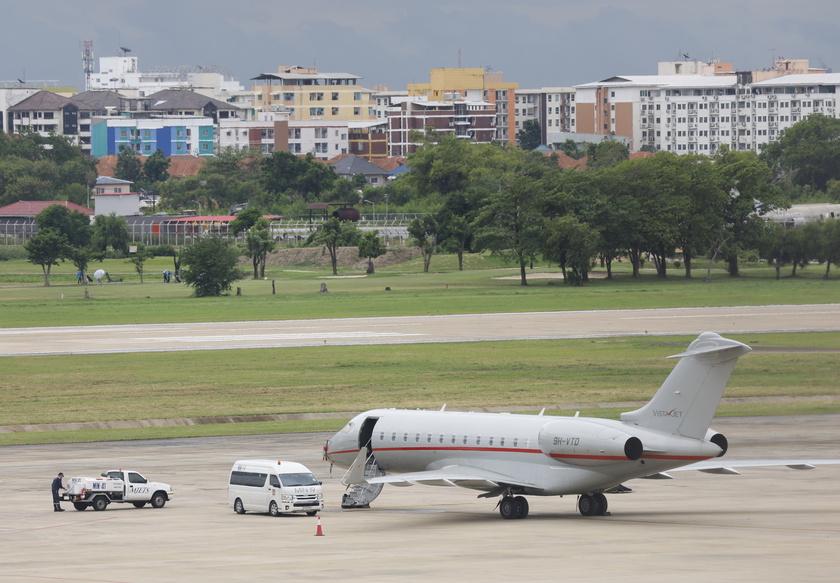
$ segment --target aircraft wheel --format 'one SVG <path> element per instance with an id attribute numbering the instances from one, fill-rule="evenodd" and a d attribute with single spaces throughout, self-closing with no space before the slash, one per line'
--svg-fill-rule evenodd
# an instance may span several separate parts
<path id="1" fill-rule="evenodd" d="M 500 514 L 503 519 L 510 519 L 517 518 L 518 510 L 520 506 L 512 496 L 504 496 L 501 501 L 499 507 Z"/>
<path id="2" fill-rule="evenodd" d="M 529 504 L 526 498 L 522 496 L 518 496 L 514 499 L 517 504 L 518 510 L 516 518 L 523 519 L 527 517 L 529 513 Z"/>
<path id="3" fill-rule="evenodd" d="M 607 497 L 602 493 L 598 493 L 592 496 L 596 503 L 596 515 L 607 515 L 608 504 Z"/>
<path id="4" fill-rule="evenodd" d="M 578 508 L 581 515 L 586 516 L 592 516 L 595 512 L 595 503 L 592 496 L 584 494 L 579 497 L 578 503 Z"/>

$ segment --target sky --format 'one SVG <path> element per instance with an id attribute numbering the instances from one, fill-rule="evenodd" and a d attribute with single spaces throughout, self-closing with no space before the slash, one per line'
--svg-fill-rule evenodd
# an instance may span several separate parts
<path id="1" fill-rule="evenodd" d="M 99 57 L 118 56 L 119 46 L 130 48 L 142 71 L 159 66 L 216 65 L 230 71 L 247 89 L 253 85 L 250 79 L 264 72 L 277 72 L 278 66 L 297 65 L 360 76 L 362 86 L 387 85 L 394 90 L 406 89 L 406 84 L 428 82 L 430 68 L 480 67 L 502 74 L 505 82 L 517 82 L 522 89 L 571 86 L 619 75 L 655 75 L 658 61 L 692 60 L 732 62 L 736 71 L 768 68 L 775 57 L 810 59 L 812 66 L 826 66 L 840 73 L 840 4 L 835 0 L 519 0 L 423 0 L 419 2 L 355 0 L 130 0 L 30 0 L 6 3 L 2 11 L 3 26 L 0 35 L 0 87 L 20 79 L 28 81 L 49 80 L 84 90 L 81 40 L 92 40 L 96 71 Z"/>

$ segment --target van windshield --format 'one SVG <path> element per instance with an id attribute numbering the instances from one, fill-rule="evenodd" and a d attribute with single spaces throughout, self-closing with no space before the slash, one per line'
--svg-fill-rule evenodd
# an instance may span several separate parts
<path id="1" fill-rule="evenodd" d="M 312 473 L 293 473 L 289 474 L 281 474 L 280 477 L 283 485 L 287 487 L 298 486 L 306 486 L 317 485 L 318 481 Z"/>

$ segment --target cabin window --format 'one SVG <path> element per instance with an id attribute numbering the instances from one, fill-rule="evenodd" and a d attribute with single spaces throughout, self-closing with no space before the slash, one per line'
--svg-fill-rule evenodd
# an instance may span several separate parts
<path id="1" fill-rule="evenodd" d="M 494 437 L 490 437 L 489 440 L 489 445 L 492 446 L 494 442 Z"/>
<path id="2" fill-rule="evenodd" d="M 439 441 L 442 445 L 444 441 L 444 434 L 440 434 L 439 439 Z"/>
<path id="3" fill-rule="evenodd" d="M 451 436 L 451 443 L 454 444 L 456 443 L 456 434 L 453 433 Z"/>
<path id="4" fill-rule="evenodd" d="M 416 433 L 415 438 L 415 442 L 418 443 L 419 443 L 420 439 L 420 434 L 418 433 Z"/>
<path id="5" fill-rule="evenodd" d="M 516 447 L 518 446 L 518 438 L 515 437 L 513 440 L 513 446 Z"/>
<path id="6" fill-rule="evenodd" d="M 380 441 L 384 441 L 385 437 L 385 432 L 383 431 L 381 432 L 380 433 L 380 438 L 379 436 Z"/>
<path id="7" fill-rule="evenodd" d="M 432 439 L 432 434 L 429 433 L 427 436 L 427 443 L 431 443 Z"/>
<path id="8" fill-rule="evenodd" d="M 481 436 L 477 436 L 476 439 L 476 445 L 480 445 L 481 440 Z"/>
<path id="9" fill-rule="evenodd" d="M 468 441 L 468 436 L 466 435 L 464 435 L 463 440 L 463 444 L 466 445 Z"/>
<path id="10" fill-rule="evenodd" d="M 392 438 L 392 442 L 396 440 L 396 432 L 393 432 L 392 435 L 391 440 Z"/>
<path id="11" fill-rule="evenodd" d="M 404 434 L 404 442 L 407 442 L 408 440 L 408 434 L 406 431 Z"/>
<path id="12" fill-rule="evenodd" d="M 500 439 L 500 447 L 504 447 L 505 443 L 505 439 L 506 438 L 502 437 Z"/>

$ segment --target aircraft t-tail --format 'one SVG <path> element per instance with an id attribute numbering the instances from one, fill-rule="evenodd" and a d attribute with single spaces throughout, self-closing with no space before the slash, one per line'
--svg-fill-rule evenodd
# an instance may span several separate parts
<path id="1" fill-rule="evenodd" d="M 727 452 L 727 439 L 709 426 L 738 358 L 751 350 L 747 345 L 706 331 L 690 344 L 685 352 L 672 356 L 680 360 L 650 402 L 638 410 L 621 414 L 620 421 L 596 418 L 444 411 L 377 409 L 357 415 L 326 443 L 325 456 L 337 466 L 349 468 L 341 481 L 349 487 L 342 500 L 342 507 L 367 507 L 386 483 L 403 486 L 417 484 L 464 487 L 484 492 L 479 497 L 501 497 L 498 506 L 503 519 L 525 518 L 530 510 L 525 496 L 552 496 L 579 495 L 577 507 L 583 516 L 607 515 L 607 494 L 631 491 L 622 483 L 633 478 L 670 478 L 666 471 L 694 469 L 707 472 L 737 474 L 735 467 L 783 465 L 796 469 L 812 469 L 816 463 L 840 463 L 840 460 L 757 460 L 725 463 L 717 460 Z"/>

